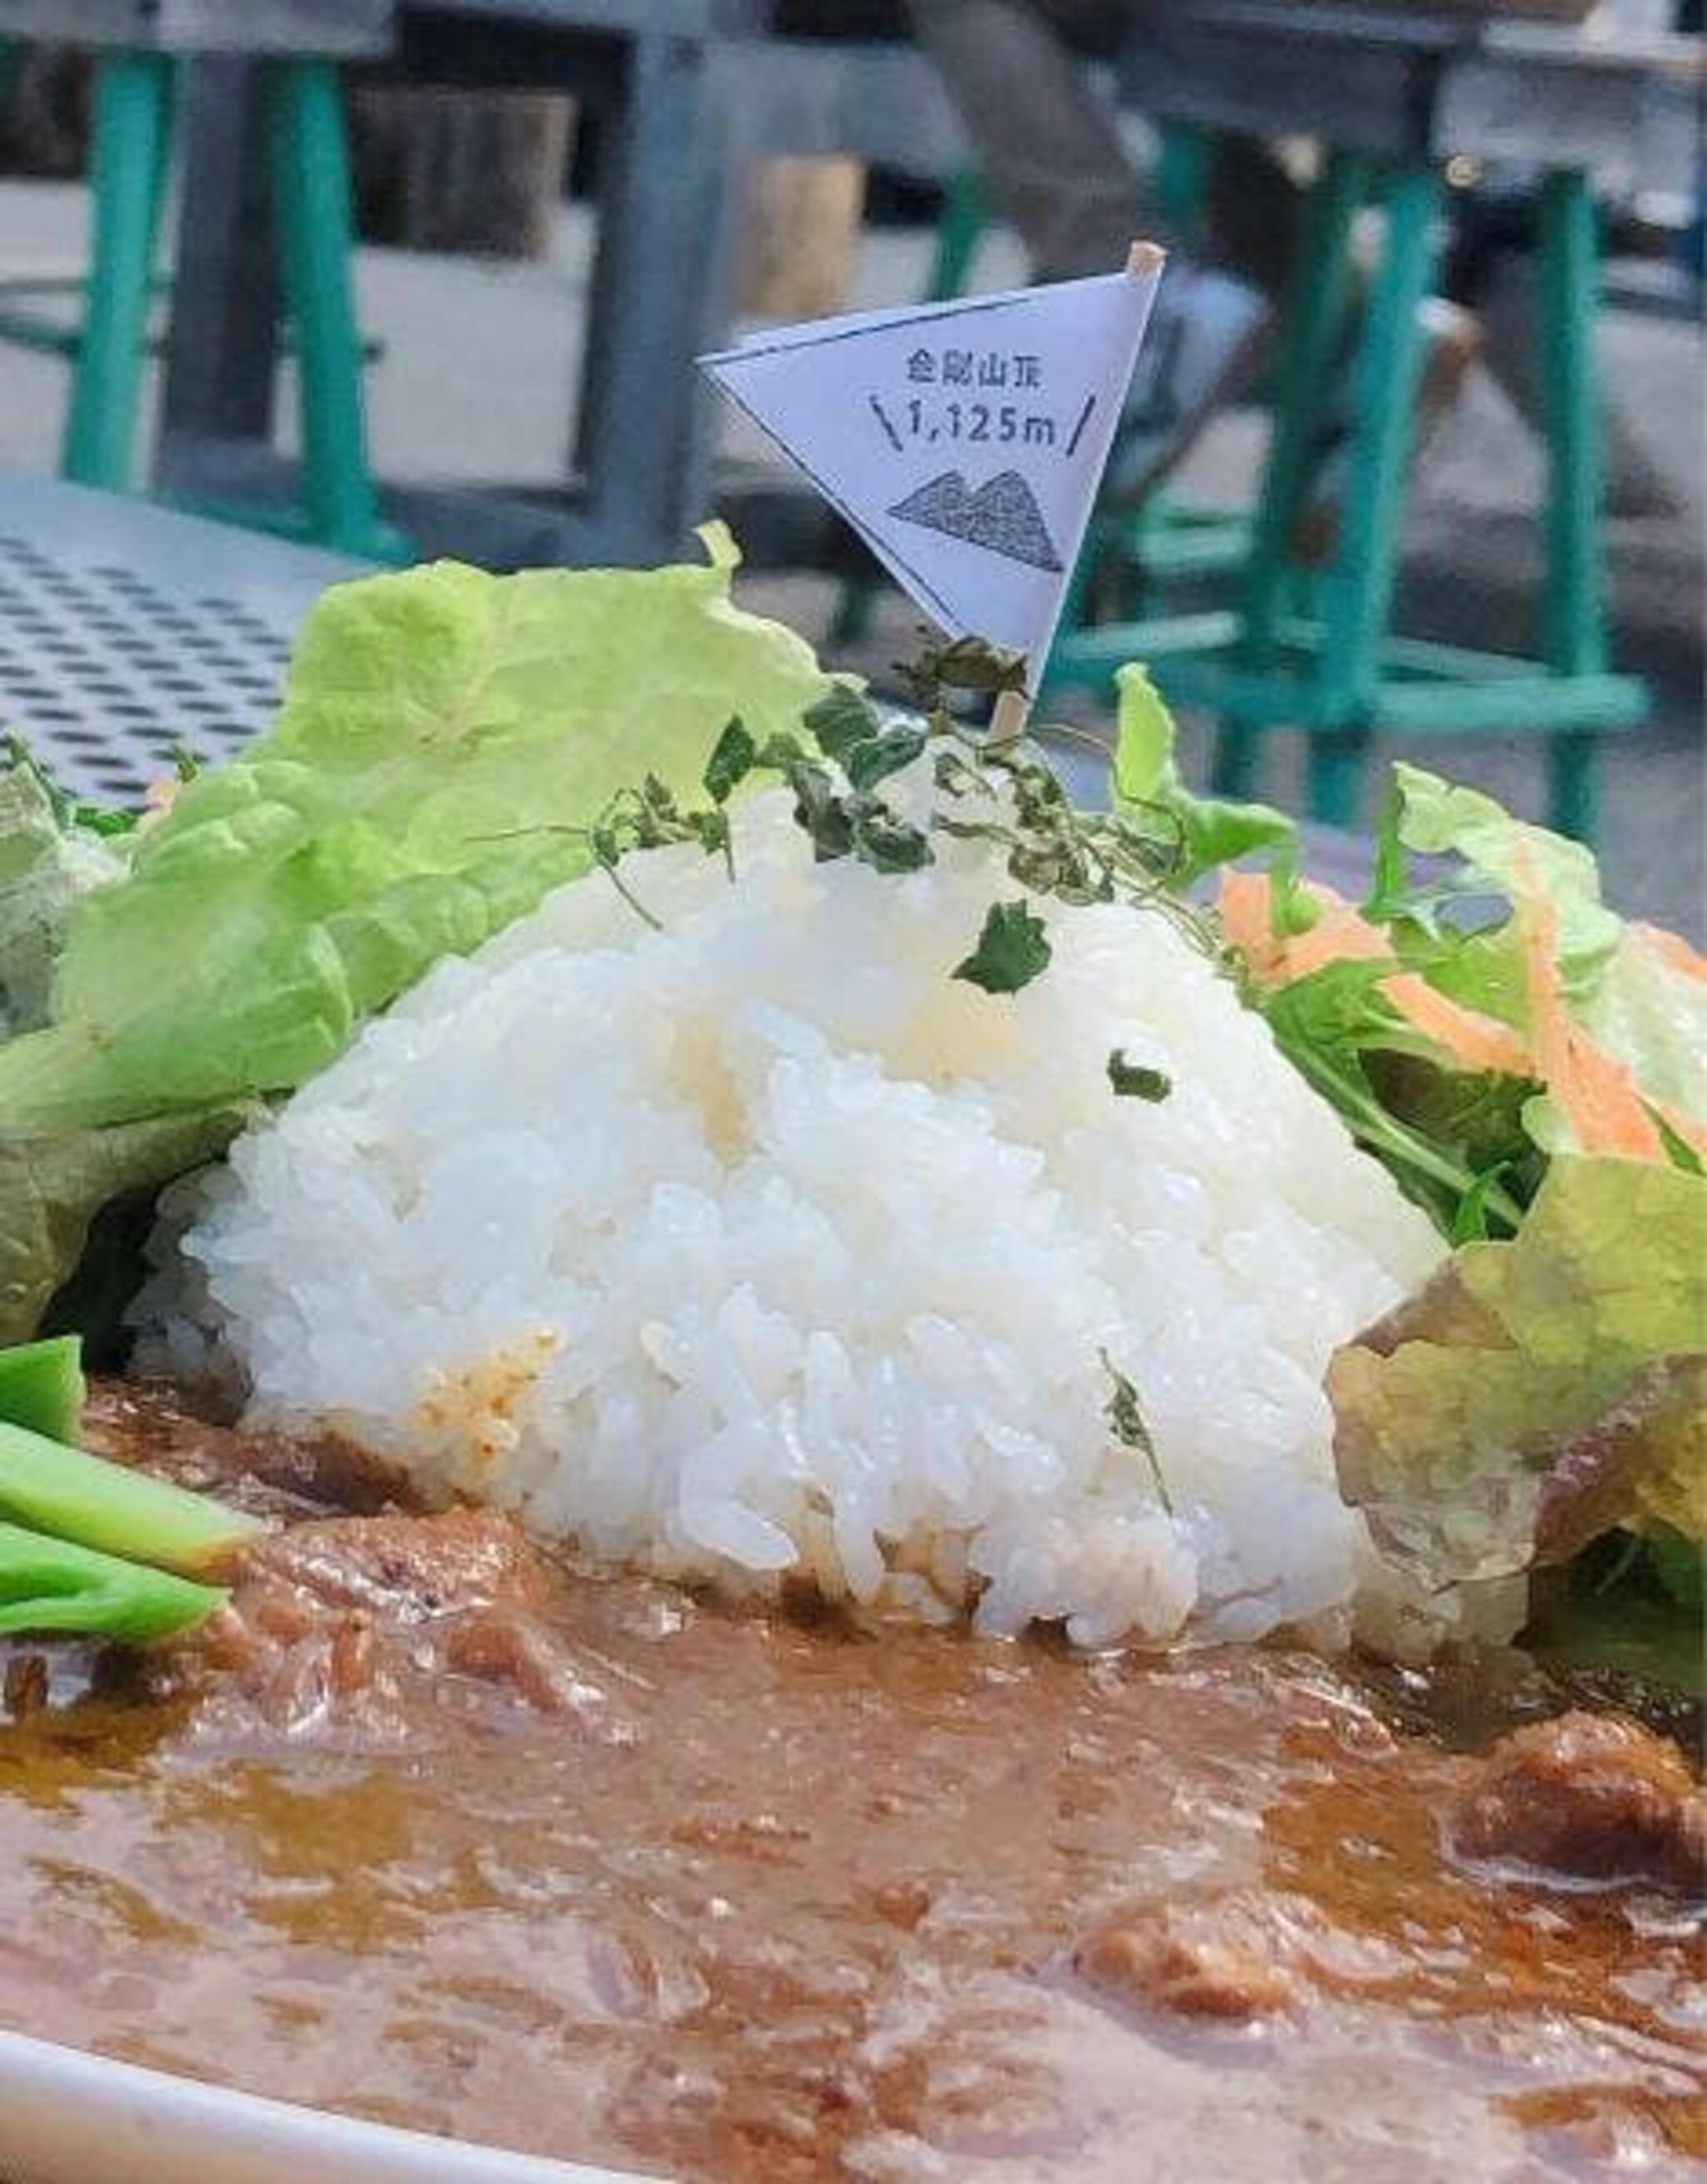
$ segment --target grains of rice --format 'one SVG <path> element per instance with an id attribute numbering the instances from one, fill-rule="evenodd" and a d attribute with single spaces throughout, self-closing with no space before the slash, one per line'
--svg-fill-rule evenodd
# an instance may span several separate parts
<path id="1" fill-rule="evenodd" d="M 1245 1637 L 1346 1604 L 1363 1566 L 1362 1525 L 1336 1494 L 1321 1373 L 1332 1348 L 1426 1276 L 1442 1250 L 1431 1228 L 1283 1059 L 1216 967 L 1156 911 L 1042 906 L 1054 956 L 1048 972 L 1010 998 L 952 978 L 993 899 L 1017 892 L 982 845 L 942 844 L 935 866 L 898 879 L 848 861 L 815 866 L 780 792 L 739 807 L 737 884 L 695 850 L 650 852 L 624 870 L 664 930 L 650 930 L 601 876 L 570 885 L 471 959 L 447 961 L 178 1206 L 197 1317 L 247 1377 L 253 1416 L 286 1425 L 330 1422 L 398 1459 L 434 1494 L 490 1500 L 599 1557 L 764 1593 L 792 1571 L 868 1608 L 944 1618 L 969 1607 L 994 1632 L 1059 1618 L 1078 1642 Z M 1155 1468 L 1110 1432 L 1104 1353 L 1133 1383 L 1154 1446 Z M 1159 1102 L 1114 1096 L 1106 1066 L 1115 1046 L 1172 1080 Z"/>

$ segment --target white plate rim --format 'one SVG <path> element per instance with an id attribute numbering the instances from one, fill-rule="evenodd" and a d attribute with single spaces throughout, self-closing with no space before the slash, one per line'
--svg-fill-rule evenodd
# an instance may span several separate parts
<path id="1" fill-rule="evenodd" d="M 375 2124 L 181 2077 L 0 2029 L 0 2177 L 5 2184 L 302 2184 L 307 2164 L 340 2184 L 659 2184 L 629 2172 L 511 2153 Z"/>

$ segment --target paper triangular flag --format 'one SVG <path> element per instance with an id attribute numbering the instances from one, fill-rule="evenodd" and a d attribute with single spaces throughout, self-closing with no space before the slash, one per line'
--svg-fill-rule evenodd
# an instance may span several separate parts
<path id="1" fill-rule="evenodd" d="M 951 635 L 977 634 L 1040 660 L 1051 638 L 1098 487 L 1157 286 L 1162 254 L 1139 245 L 1125 272 L 929 306 L 854 314 L 763 333 L 700 361 L 711 377 L 800 466 L 919 604 Z"/>

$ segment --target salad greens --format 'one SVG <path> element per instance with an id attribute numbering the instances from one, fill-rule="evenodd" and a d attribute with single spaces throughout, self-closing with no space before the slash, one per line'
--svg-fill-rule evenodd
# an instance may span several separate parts
<path id="1" fill-rule="evenodd" d="M 79 1346 L 75 1338 L 58 1338 L 0 1351 L 0 1632 L 75 1632 L 141 1643 L 200 1623 L 226 1596 L 204 1580 L 261 1528 L 259 1521 L 210 1499 L 89 1454 L 70 1444 L 81 1428 L 85 1388 Z"/>
<path id="2" fill-rule="evenodd" d="M 1707 964 L 1678 939 L 1621 921 L 1602 904 L 1593 858 L 1583 846 L 1507 816 L 1492 799 L 1401 764 L 1378 839 L 1375 887 L 1360 910 L 1285 872 L 1227 874 L 1219 896 L 1222 918 L 1283 1045 L 1300 1065 L 1316 1044 L 1304 1017 L 1331 1024 L 1341 1060 L 1357 1058 L 1388 1118 L 1436 1135 L 1437 1147 L 1481 1179 L 1498 1167 L 1537 1182 L 1537 1159 L 1562 1150 L 1697 1167 L 1707 1150 L 1707 1086 L 1698 1042 L 1707 1024 Z M 1410 856 L 1448 852 L 1462 861 L 1453 878 L 1416 879 Z"/>
<path id="3" fill-rule="evenodd" d="M 47 1020 L 49 985 L 73 906 L 82 895 L 123 872 L 123 861 L 52 788 L 19 745 L 0 746 L 0 1038 L 36 1028 Z"/>
<path id="4" fill-rule="evenodd" d="M 787 786 L 817 858 L 852 857 L 898 876 L 929 864 L 942 836 L 987 843 L 1006 880 L 956 973 L 1000 997 L 1048 972 L 1048 939 L 1033 904 L 1128 900 L 1162 910 L 1228 968 L 1287 1055 L 1454 1247 L 1432 1285 L 1339 1353 L 1330 1373 L 1342 1485 L 1386 1546 L 1440 1583 L 1536 1568 L 1553 1643 L 1609 1629 L 1621 1604 L 1678 1653 L 1678 1618 L 1700 1617 L 1707 1232 L 1707 964 L 1682 941 L 1613 914 L 1589 851 L 1413 766 L 1397 767 L 1366 900 L 1355 906 L 1303 875 L 1297 828 L 1276 810 L 1194 795 L 1176 762 L 1173 722 L 1142 667 L 1121 671 L 1109 811 L 1079 811 L 1035 749 L 983 744 L 954 717 L 959 699 L 1022 688 L 1025 663 L 970 639 L 934 647 L 904 669 L 918 715 L 887 717 L 792 634 L 731 604 L 732 545 L 713 529 L 705 565 L 651 571 L 542 571 L 502 578 L 445 564 L 335 588 L 309 619 L 275 727 L 223 767 L 182 782 L 169 810 L 130 819 L 72 805 L 17 751 L 0 771 L 0 1342 L 35 1334 L 53 1302 L 97 1294 L 81 1256 L 92 1219 L 130 1215 L 341 1052 L 357 1029 L 444 956 L 471 950 L 564 880 L 597 868 L 648 916 L 627 860 L 643 849 L 691 840 L 736 870 L 730 800 L 767 775 Z M 48 1602 L 137 1635 L 206 1607 L 174 1586 L 231 1545 L 246 1522 L 67 1450 L 81 1390 L 75 1355 L 43 1350 L 1 1357 L 0 1518 L 0 1628 Z M 1166 1076 L 1115 1047 L 1106 1063 L 1113 1097 L 1165 1099 Z M 937 803 L 921 822 L 884 784 L 928 753 Z M 155 1589 L 121 1609 L 114 1557 Z M 1115 1423 L 1140 1447 L 1135 1397 Z"/>
<path id="5" fill-rule="evenodd" d="M 1674 1535 L 1707 1538 L 1707 1468 L 1701 1429 L 1707 1418 L 1707 1253 L 1700 1179 L 1665 1165 L 1562 1155 L 1554 1162 L 1516 1237 L 1466 1245 L 1426 1290 L 1338 1352 L 1328 1372 L 1341 1487 L 1365 1512 L 1379 1543 L 1415 1564 L 1432 1585 L 1504 1575 L 1537 1562 L 1563 1561 L 1610 1529 L 1664 1524 Z"/>
<path id="6" fill-rule="evenodd" d="M 9 1113 L 0 1110 L 0 1342 L 25 1339 L 37 1330 L 53 1297 L 79 1264 L 92 1221 L 100 1210 L 134 1191 L 150 1190 L 221 1153 L 238 1131 L 260 1112 L 258 1103 L 227 1103 L 111 1126 L 34 1133 L 17 1127 Z"/>
<path id="7" fill-rule="evenodd" d="M 1174 883 L 1185 888 L 1207 873 L 1254 851 L 1271 848 L 1296 855 L 1296 827 L 1287 816 L 1268 806 L 1198 797 L 1184 786 L 1175 756 L 1175 727 L 1170 712 L 1143 666 L 1133 662 L 1117 671 L 1118 734 L 1112 773 L 1112 792 L 1116 806 L 1132 815 L 1160 811 L 1176 825 L 1181 848 Z"/>
<path id="8" fill-rule="evenodd" d="M 1436 1585 L 1558 1568 L 1542 1593 L 1549 1643 L 1567 1658 L 1599 1646 L 1625 1602 L 1644 1633 L 1641 1658 L 1699 1685 L 1703 1658 L 1699 1576 L 1707 1510 L 1707 964 L 1680 939 L 1621 921 L 1603 904 L 1594 860 L 1583 846 L 1510 817 L 1490 798 L 1401 764 L 1378 838 L 1373 888 L 1357 909 L 1289 869 L 1224 875 L 1219 904 L 1250 986 L 1282 1048 L 1460 1248 L 1434 1284 L 1337 1354 L 1329 1371 L 1341 1490 L 1365 1511 L 1377 1540 Z M 1419 875 L 1412 859 L 1445 855 L 1455 866 Z M 1593 1561 L 1592 1586 L 1572 1569 Z"/>
<path id="9" fill-rule="evenodd" d="M 792 726 L 829 685 L 802 639 L 731 604 L 732 544 L 711 532 L 707 564 L 646 572 L 541 571 L 502 579 L 448 563 L 332 588 L 317 604 L 299 638 L 279 721 L 232 761 L 182 784 L 169 811 L 136 828 L 124 876 L 82 896 L 66 922 L 46 1024 L 0 1046 L 0 1340 L 28 1334 L 77 1260 L 92 1213 L 120 1190 L 158 1184 L 220 1150 L 259 1095 L 289 1090 L 336 1057 L 358 1027 L 446 955 L 467 952 L 593 861 L 588 825 L 623 784 L 647 771 L 681 789 L 695 784 L 712 737 L 738 710 L 759 738 Z"/>

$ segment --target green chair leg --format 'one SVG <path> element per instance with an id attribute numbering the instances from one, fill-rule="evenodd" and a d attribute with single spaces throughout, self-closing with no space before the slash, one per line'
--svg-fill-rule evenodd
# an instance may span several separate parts
<path id="1" fill-rule="evenodd" d="M 1193 124 L 1172 123 L 1163 129 L 1154 179 L 1155 202 L 1170 235 L 1183 248 L 1196 248 L 1201 243 L 1215 153 L 1215 138 L 1206 128 Z"/>
<path id="2" fill-rule="evenodd" d="M 1600 817 L 1600 738 L 1598 733 L 1561 731 L 1554 735 L 1549 751 L 1549 824 L 1554 831 L 1593 846 L 1596 841 Z"/>
<path id="3" fill-rule="evenodd" d="M 1355 827 L 1360 816 L 1361 789 L 1373 740 L 1366 729 L 1348 729 L 1314 731 L 1309 740 L 1305 802 L 1309 817 L 1321 823 L 1348 829 Z"/>
<path id="4" fill-rule="evenodd" d="M 989 226 L 992 214 L 983 179 L 975 169 L 961 169 L 951 176 L 946 187 L 925 299 L 930 302 L 951 300 L 963 293 L 970 279 L 972 265 Z"/>
<path id="5" fill-rule="evenodd" d="M 103 60 L 97 70 L 92 144 L 92 247 L 86 307 L 77 349 L 62 449 L 61 474 L 75 482 L 116 492 L 131 490 L 147 326 L 164 178 L 170 152 L 174 78 L 170 58 L 155 54 L 119 53 Z"/>
<path id="6" fill-rule="evenodd" d="M 1597 213 L 1588 179 L 1579 173 L 1561 173 L 1548 178 L 1541 203 L 1539 280 L 1549 476 L 1545 525 L 1547 549 L 1544 652 L 1549 666 L 1565 675 L 1595 675 L 1606 671 L 1608 653 L 1600 532 L 1601 458 L 1594 336 L 1599 280 Z M 1558 734 L 1550 751 L 1550 822 L 1555 828 L 1587 842 L 1594 839 L 1599 815 L 1599 738 L 1590 732 Z"/>
<path id="7" fill-rule="evenodd" d="M 1216 726 L 1210 763 L 1210 787 L 1215 796 L 1243 801 L 1252 800 L 1257 793 L 1259 770 L 1259 737 L 1248 725 L 1224 716 Z"/>
<path id="8" fill-rule="evenodd" d="M 336 550 L 386 558 L 395 551 L 395 540 L 379 520 L 368 456 L 360 349 L 350 284 L 352 244 L 351 192 L 341 89 L 334 65 L 320 60 L 274 63 L 270 71 L 269 127 L 275 213 L 286 302 L 297 331 L 305 503 L 310 536 Z"/>
<path id="9" fill-rule="evenodd" d="M 1280 627 L 1295 595 L 1289 553 L 1308 487 L 1321 411 L 1345 309 L 1353 226 L 1371 187 L 1372 170 L 1367 159 L 1335 149 L 1312 190 L 1297 285 L 1291 304 L 1276 382 L 1273 424 L 1254 521 L 1242 592 L 1241 663 L 1254 672 L 1266 672 L 1274 663 Z M 1258 732 L 1235 719 L 1226 719 L 1217 733 L 1211 779 L 1218 795 L 1248 796 L 1255 785 Z"/>
<path id="10" fill-rule="evenodd" d="M 829 644 L 837 649 L 863 644 L 870 637 L 880 582 L 863 571 L 844 579 L 830 627 Z"/>
<path id="11" fill-rule="evenodd" d="M 1395 176 L 1387 196 L 1387 230 L 1384 257 L 1357 364 L 1355 436 L 1338 558 L 1323 588 L 1326 627 L 1319 685 L 1321 724 L 1331 732 L 1349 728 L 1367 718 L 1380 682 L 1409 492 L 1410 463 L 1426 345 L 1420 307 L 1431 291 L 1440 241 L 1442 182 L 1431 170 L 1411 170 Z M 1356 786 L 1348 782 L 1348 757 L 1335 750 L 1312 779 L 1312 816 L 1344 825 L 1356 815 Z"/>
<path id="12" fill-rule="evenodd" d="M 1371 163 L 1359 155 L 1337 150 L 1330 153 L 1309 202 L 1305 238 L 1276 385 L 1274 422 L 1258 500 L 1242 601 L 1244 665 L 1259 671 L 1270 666 L 1292 591 L 1291 549 L 1309 485 L 1319 426 L 1346 305 L 1353 226 L 1371 189 Z"/>

